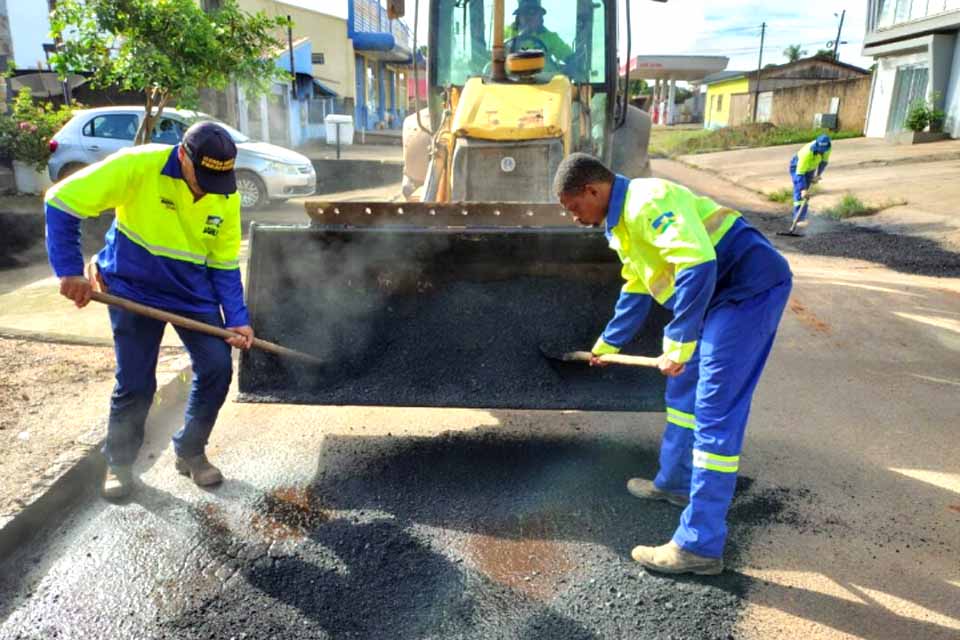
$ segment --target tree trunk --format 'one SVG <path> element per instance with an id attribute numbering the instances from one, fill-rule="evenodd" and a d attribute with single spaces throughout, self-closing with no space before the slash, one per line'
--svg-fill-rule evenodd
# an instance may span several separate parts
<path id="1" fill-rule="evenodd" d="M 170 93 L 157 89 L 153 89 L 147 93 L 145 103 L 145 112 L 134 140 L 134 145 L 140 145 L 149 143 L 154 127 L 170 98 Z M 156 105 L 156 111 L 153 110 Z"/>

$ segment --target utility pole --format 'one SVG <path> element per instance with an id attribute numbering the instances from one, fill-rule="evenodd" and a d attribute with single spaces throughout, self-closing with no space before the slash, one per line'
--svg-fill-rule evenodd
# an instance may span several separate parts
<path id="1" fill-rule="evenodd" d="M 761 73 L 766 23 L 764 22 L 761 27 L 761 38 L 756 80 L 754 92 L 753 115 L 752 119 L 753 123 L 757 123 L 757 118 L 759 95 Z"/>
<path id="2" fill-rule="evenodd" d="M 840 15 L 840 20 L 838 29 L 837 36 L 834 42 L 834 60 L 839 62 L 839 48 L 841 40 L 841 34 L 843 26 L 845 15 L 845 8 Z"/>

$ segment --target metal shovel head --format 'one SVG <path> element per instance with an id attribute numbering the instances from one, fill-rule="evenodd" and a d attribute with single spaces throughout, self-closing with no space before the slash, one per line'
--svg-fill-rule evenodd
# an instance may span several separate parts
<path id="1" fill-rule="evenodd" d="M 599 230 L 576 228 L 478 228 L 327 225 L 277 226 L 255 224 L 251 229 L 247 284 L 248 305 L 257 335 L 320 356 L 328 365 L 313 369 L 260 352 L 242 353 L 239 380 L 242 401 L 345 405 L 663 411 L 664 378 L 656 371 L 637 367 L 609 367 L 602 370 L 544 359 L 538 344 L 585 345 L 593 342 L 611 316 L 622 284 L 619 263 Z M 637 353 L 657 350 L 667 316 L 653 312 L 637 340 Z"/>

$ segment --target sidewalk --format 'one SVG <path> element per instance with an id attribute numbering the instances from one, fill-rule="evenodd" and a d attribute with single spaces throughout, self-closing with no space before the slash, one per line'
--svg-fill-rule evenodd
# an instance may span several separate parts
<path id="1" fill-rule="evenodd" d="M 396 145 L 368 144 L 353 144 L 351 145 L 341 145 L 341 160 L 365 160 L 389 162 L 402 162 L 403 156 L 402 146 Z M 297 150 L 312 160 L 336 160 L 336 146 L 315 142 Z"/>
<path id="2" fill-rule="evenodd" d="M 892 232 L 923 236 L 960 249 L 960 216 L 955 205 L 960 196 L 960 139 L 917 145 L 890 145 L 880 139 L 860 138 L 834 141 L 830 165 L 811 204 L 815 211 L 832 206 L 845 194 L 852 193 L 869 205 L 880 206 L 897 203 L 872 216 L 855 218 L 857 225 L 881 227 Z M 767 194 L 791 186 L 788 170 L 790 159 L 800 145 L 772 147 L 680 156 L 678 160 L 688 166 L 710 172 L 728 181 L 756 192 Z"/>

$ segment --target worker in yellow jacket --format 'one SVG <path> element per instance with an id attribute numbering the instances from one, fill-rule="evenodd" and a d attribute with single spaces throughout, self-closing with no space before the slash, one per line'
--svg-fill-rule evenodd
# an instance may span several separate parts
<path id="1" fill-rule="evenodd" d="M 232 375 L 231 346 L 248 350 L 254 337 L 243 295 L 238 256 L 241 238 L 240 202 L 233 170 L 237 149 L 227 130 L 212 122 L 203 122 L 190 126 L 177 146 L 153 144 L 124 149 L 66 178 L 48 190 L 45 197 L 47 248 L 51 266 L 61 282 L 61 293 L 82 308 L 90 301 L 92 288 L 102 283 L 112 294 L 183 315 L 210 324 L 227 327 L 239 336 L 225 340 L 177 327 L 178 335 L 191 356 L 193 379 L 183 427 L 172 437 L 178 471 L 204 486 L 220 483 L 222 475 L 204 455 L 207 441 L 229 388 Z M 109 308 L 117 361 L 115 387 L 112 395 L 104 453 L 108 466 L 102 489 L 104 497 L 115 499 L 128 495 L 133 487 L 132 467 L 144 438 L 144 424 L 156 390 L 155 372 L 165 323 L 113 307 Z M 80 245 L 80 222 L 113 208 L 117 214 L 93 265 L 94 273 L 85 275 Z"/>
<path id="2" fill-rule="evenodd" d="M 637 335 L 654 301 L 673 312 L 673 318 L 664 331 L 660 370 L 669 377 L 666 390 L 666 425 L 661 447 L 659 472 L 653 480 L 632 477 L 627 484 L 628 491 L 639 498 L 661 500 L 685 507 L 671 542 L 658 547 L 636 546 L 631 556 L 651 570 L 673 573 L 715 574 L 723 570 L 722 556 L 727 533 L 726 514 L 732 500 L 752 395 L 762 372 L 791 289 L 792 276 L 788 264 L 763 235 L 732 210 L 669 181 L 658 179 L 627 180 L 590 155 L 575 153 L 561 162 L 553 186 L 564 207 L 583 225 L 603 226 L 609 245 L 619 256 L 625 281 L 612 318 L 593 348 L 595 366 L 603 364 L 596 356 L 617 352 Z"/>

